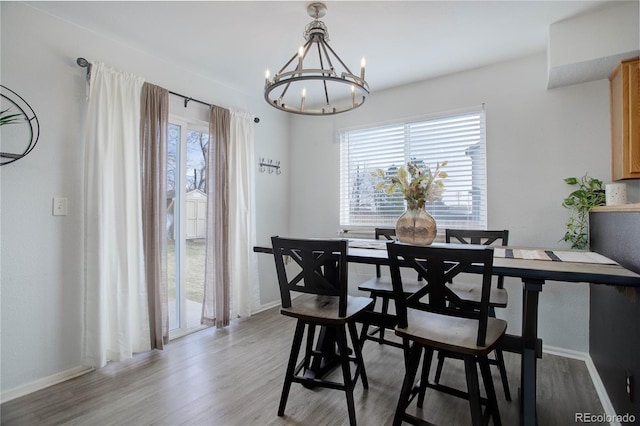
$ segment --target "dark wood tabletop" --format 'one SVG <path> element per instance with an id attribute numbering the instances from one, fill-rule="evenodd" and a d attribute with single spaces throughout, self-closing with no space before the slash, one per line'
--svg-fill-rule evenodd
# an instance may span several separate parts
<path id="1" fill-rule="evenodd" d="M 598 284 L 606 284 L 622 286 L 640 287 L 640 275 L 617 264 L 611 264 L 580 262 L 554 261 L 548 261 L 498 257 L 494 257 L 493 273 L 497 275 L 526 279 L 548 280 L 566 282 L 588 282 Z M 377 248 L 348 247 L 348 261 L 354 263 L 388 265 L 389 263 L 386 250 Z M 256 246 L 253 251 L 263 253 L 272 253 L 271 247 L 261 246 Z M 434 243 L 433 246 L 447 246 L 447 243 Z"/>

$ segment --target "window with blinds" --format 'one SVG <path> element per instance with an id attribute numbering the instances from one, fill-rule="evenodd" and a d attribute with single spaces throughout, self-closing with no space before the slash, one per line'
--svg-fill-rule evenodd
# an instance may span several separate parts
<path id="1" fill-rule="evenodd" d="M 437 163 L 448 162 L 443 169 L 449 176 L 444 180 L 445 190 L 440 199 L 426 204 L 426 209 L 437 221 L 439 230 L 454 228 L 487 229 L 486 159 L 485 114 L 483 109 L 479 108 L 471 111 L 453 113 L 406 122 L 355 130 L 341 131 L 340 136 L 341 147 L 340 152 L 341 169 L 340 182 L 340 225 L 346 227 L 366 227 L 395 226 L 396 220 L 405 211 L 406 205 L 401 192 L 389 195 L 382 190 L 375 190 L 379 178 L 372 175 L 373 170 L 382 169 L 387 179 L 396 174 L 398 168 L 412 162 L 422 167 L 427 166 L 434 168 Z"/>

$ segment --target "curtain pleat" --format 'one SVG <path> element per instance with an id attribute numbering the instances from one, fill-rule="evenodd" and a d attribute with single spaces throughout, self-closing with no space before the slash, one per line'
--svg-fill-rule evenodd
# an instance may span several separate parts
<path id="1" fill-rule="evenodd" d="M 103 367 L 108 360 L 119 361 L 131 358 L 133 353 L 150 350 L 147 296 L 145 276 L 141 213 L 140 147 L 140 98 L 143 79 L 111 69 L 100 63 L 93 63 L 86 131 L 85 164 L 85 284 L 84 361 L 88 366 Z"/>
<path id="2" fill-rule="evenodd" d="M 229 147 L 228 158 L 229 169 L 227 174 L 229 183 L 229 250 L 231 299 L 231 317 L 241 316 L 246 317 L 252 315 L 252 308 L 259 306 L 259 287 L 254 283 L 257 275 L 257 262 L 253 247 L 255 243 L 254 179 L 253 130 L 252 118 L 248 113 L 231 110 L 230 138 L 232 142 Z"/>
<path id="3" fill-rule="evenodd" d="M 141 99 L 141 120 L 140 124 L 141 140 L 142 210 L 142 218 L 146 272 L 146 282 L 148 297 L 151 348 L 163 350 L 164 344 L 168 342 L 169 334 L 168 300 L 167 295 L 167 266 L 166 262 L 167 240 L 167 138 L 169 107 L 168 98 L 169 94 L 168 90 L 148 83 L 143 83 Z"/>
<path id="4" fill-rule="evenodd" d="M 228 152 L 230 141 L 230 111 L 213 105 L 210 111 L 210 139 L 208 156 L 206 189 L 207 197 L 207 233 L 205 271 L 204 296 L 202 315 L 202 323 L 220 328 L 228 325 L 230 318 L 230 292 L 229 269 L 229 217 Z"/>

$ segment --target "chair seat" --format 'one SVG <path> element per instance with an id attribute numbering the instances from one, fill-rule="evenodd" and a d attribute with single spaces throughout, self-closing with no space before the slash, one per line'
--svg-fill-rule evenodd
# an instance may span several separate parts
<path id="1" fill-rule="evenodd" d="M 345 317 L 338 316 L 338 308 L 339 296 L 327 296 L 312 294 L 302 294 L 296 298 L 292 307 L 288 308 L 281 308 L 281 314 L 307 321 L 311 321 L 319 324 L 336 325 L 343 324 L 349 321 L 356 315 L 363 311 L 373 303 L 373 299 L 366 297 L 347 296 L 347 312 Z"/>
<path id="2" fill-rule="evenodd" d="M 392 282 L 390 277 L 379 277 L 370 279 L 362 283 L 357 288 L 362 291 L 373 292 L 377 293 L 379 295 L 386 295 L 392 298 L 393 294 Z M 403 288 L 407 294 L 412 294 L 424 286 L 424 281 L 414 280 L 416 281 L 403 281 Z"/>
<path id="3" fill-rule="evenodd" d="M 405 328 L 395 327 L 396 335 L 403 338 L 408 338 L 418 343 L 435 349 L 464 354 L 483 356 L 491 352 L 498 341 L 506 332 L 507 322 L 496 318 L 488 318 L 485 346 L 477 346 L 478 326 L 478 321 L 470 319 L 450 316 L 409 308 L 407 312 L 409 326 Z"/>
<path id="4" fill-rule="evenodd" d="M 481 297 L 481 285 L 474 283 L 456 282 L 447 286 L 461 299 L 472 303 L 479 304 Z M 506 289 L 496 288 L 492 287 L 490 292 L 489 305 L 493 307 L 504 308 L 507 306 L 508 298 L 508 294 Z"/>

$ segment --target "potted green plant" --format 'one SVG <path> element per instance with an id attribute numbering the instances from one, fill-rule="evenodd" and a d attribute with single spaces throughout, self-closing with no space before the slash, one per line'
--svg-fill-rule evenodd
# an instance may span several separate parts
<path id="1" fill-rule="evenodd" d="M 588 226 L 588 213 L 593 207 L 605 204 L 605 193 L 602 180 L 590 177 L 586 174 L 580 178 L 572 177 L 563 179 L 569 185 L 578 187 L 566 197 L 562 202 L 562 206 L 570 210 L 571 214 L 569 219 L 566 224 L 567 229 L 562 241 L 570 242 L 572 249 L 589 249 Z"/>

